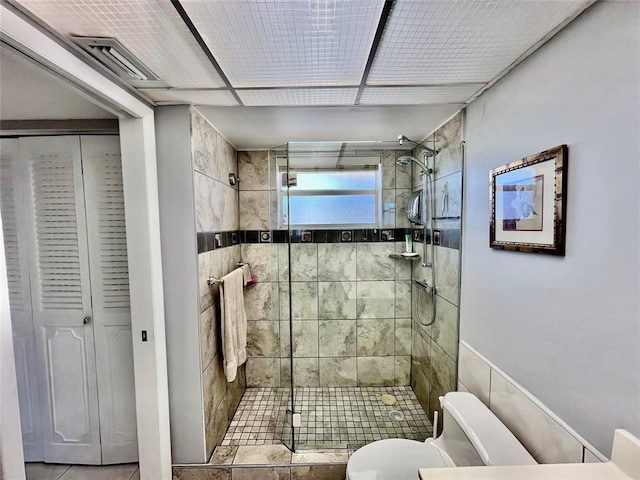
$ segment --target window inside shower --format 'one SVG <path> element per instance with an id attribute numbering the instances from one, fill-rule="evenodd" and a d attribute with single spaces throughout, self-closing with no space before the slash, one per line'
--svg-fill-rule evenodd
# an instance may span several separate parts
<path id="1" fill-rule="evenodd" d="M 380 163 L 371 165 L 317 169 L 280 167 L 278 178 L 278 210 L 279 228 L 347 228 L 379 228 L 381 220 L 381 199 L 382 195 Z"/>

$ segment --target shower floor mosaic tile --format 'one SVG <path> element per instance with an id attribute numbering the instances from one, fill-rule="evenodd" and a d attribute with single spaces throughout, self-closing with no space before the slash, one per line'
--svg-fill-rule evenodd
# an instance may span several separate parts
<path id="1" fill-rule="evenodd" d="M 432 426 L 411 388 L 407 386 L 396 387 L 296 387 L 296 409 L 302 415 L 302 427 L 296 429 L 296 449 L 339 448 L 356 448 L 376 440 L 387 438 L 400 438 L 423 440 L 432 434 Z M 283 436 L 290 430 L 283 420 L 288 403 L 289 390 L 285 388 L 247 388 L 221 445 L 265 445 L 282 443 Z M 381 394 L 393 394 L 398 402 L 390 407 L 380 400 Z M 404 419 L 400 421 L 392 420 L 388 413 L 394 410 L 402 411 Z"/>

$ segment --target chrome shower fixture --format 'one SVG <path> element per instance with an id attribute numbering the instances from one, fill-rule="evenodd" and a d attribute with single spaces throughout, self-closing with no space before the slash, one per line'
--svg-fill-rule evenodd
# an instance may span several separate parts
<path id="1" fill-rule="evenodd" d="M 405 141 L 410 144 L 423 150 L 426 152 L 427 156 L 432 156 L 438 153 L 438 151 L 428 147 L 423 144 L 422 143 L 411 140 L 405 136 L 401 134 L 399 135 L 398 136 L 398 141 L 400 146 L 402 146 Z"/>
<path id="2" fill-rule="evenodd" d="M 402 135 L 398 135 L 398 141 L 401 146 L 404 141 L 423 150 L 423 160 L 421 161 L 410 155 L 403 155 L 396 159 L 397 165 L 409 165 L 412 161 L 423 170 L 420 174 L 422 186 L 420 194 L 422 201 L 421 211 L 419 218 L 423 219 L 421 227 L 423 228 L 423 254 L 422 267 L 430 267 L 431 277 L 431 285 L 427 282 L 418 282 L 414 281 L 413 285 L 421 288 L 416 290 L 415 301 L 417 302 L 419 292 L 423 292 L 430 295 L 431 299 L 431 318 L 427 323 L 423 323 L 420 317 L 418 303 L 415 304 L 415 310 L 417 313 L 416 319 L 418 323 L 425 327 L 433 324 L 436 319 L 436 304 L 435 297 L 436 291 L 435 280 L 435 260 L 434 241 L 428 242 L 427 237 L 428 231 L 434 232 L 432 237 L 435 237 L 434 224 L 434 213 L 435 209 L 432 177 L 433 169 L 429 168 L 428 163 L 428 157 L 434 157 L 433 163 L 435 169 L 435 156 L 437 151 L 426 146 L 421 143 L 413 141 Z M 407 209 L 409 220 L 413 222 L 409 205 Z M 431 262 L 428 261 L 428 249 L 430 253 Z"/>
<path id="3" fill-rule="evenodd" d="M 425 173 L 430 174 L 433 170 L 428 167 L 425 163 L 409 155 L 399 157 L 396 161 L 396 164 L 401 165 L 407 165 L 411 163 L 411 162 L 415 162 Z"/>

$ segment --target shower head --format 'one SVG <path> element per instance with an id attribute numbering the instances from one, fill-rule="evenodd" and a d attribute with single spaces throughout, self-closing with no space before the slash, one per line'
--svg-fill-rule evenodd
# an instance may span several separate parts
<path id="1" fill-rule="evenodd" d="M 407 155 L 399 157 L 396 161 L 396 164 L 401 165 L 407 165 L 411 163 L 412 162 L 414 162 L 422 168 L 425 172 L 430 173 L 431 173 L 431 169 L 423 162 L 411 156 Z"/>

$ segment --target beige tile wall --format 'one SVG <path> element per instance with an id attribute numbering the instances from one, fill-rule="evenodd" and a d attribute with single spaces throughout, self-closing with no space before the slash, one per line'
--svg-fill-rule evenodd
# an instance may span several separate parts
<path id="1" fill-rule="evenodd" d="M 567 463 L 596 462 L 606 459 L 574 431 L 565 425 L 528 392 L 465 343 L 461 341 L 460 348 L 458 390 L 471 392 L 480 398 L 512 432 L 535 459 L 540 463 Z"/>
<path id="2" fill-rule="evenodd" d="M 417 295 L 417 305 L 413 312 L 411 384 L 423 408 L 432 416 L 434 411 L 440 409 L 438 397 L 455 388 L 457 367 L 458 342 L 460 250 L 435 245 L 435 283 L 437 287 L 435 324 L 426 327 L 421 325 L 418 318 L 425 324 L 431 320 L 432 299 L 414 288 L 413 295 Z M 434 168 L 433 189 L 435 196 L 435 216 L 460 217 L 461 213 L 463 156 L 462 151 L 462 113 L 459 113 L 425 140 L 427 145 L 438 150 L 437 157 L 429 159 L 429 165 Z M 431 269 L 416 262 L 413 266 L 412 278 L 432 284 Z M 435 229 L 460 229 L 460 219 L 435 220 Z M 418 190 L 422 187 L 419 168 L 413 167 L 413 191 Z M 443 190 L 446 186 L 448 193 L 447 208 L 443 211 Z M 425 252 L 422 244 L 417 244 L 415 249 L 424 258 Z M 413 155 L 422 160 L 422 152 L 416 148 Z M 431 260 L 430 250 L 427 246 L 427 258 Z"/>
<path id="3" fill-rule="evenodd" d="M 223 371 L 220 329 L 219 288 L 208 286 L 206 280 L 211 274 L 219 278 L 236 268 L 241 256 L 240 245 L 228 247 L 198 254 L 200 330 L 200 342 L 205 420 L 205 431 L 207 456 L 211 455 L 215 446 L 221 442 L 246 386 L 244 365 L 233 382 L 227 382 Z M 196 109 L 191 110 L 193 173 L 194 177 L 197 232 L 213 232 L 238 230 L 239 225 L 239 207 L 237 187 L 229 186 L 228 173 L 238 174 L 236 151 Z"/>

